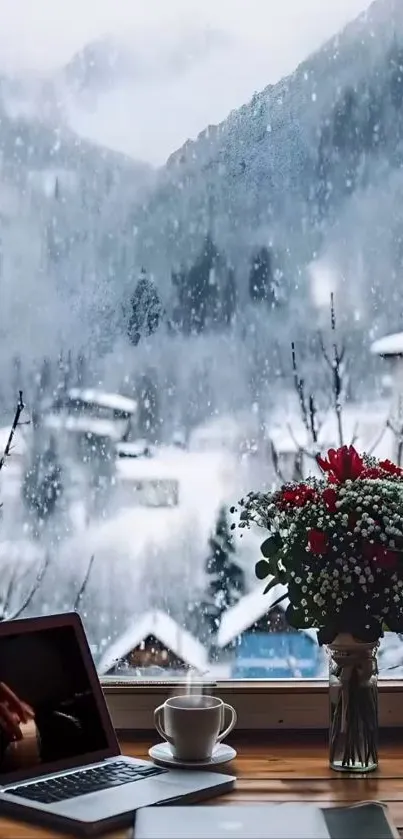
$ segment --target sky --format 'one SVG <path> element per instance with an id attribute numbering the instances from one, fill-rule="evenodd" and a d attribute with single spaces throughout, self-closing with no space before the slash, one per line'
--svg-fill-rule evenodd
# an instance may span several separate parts
<path id="1" fill-rule="evenodd" d="M 132 80 L 121 89 L 92 104 L 90 112 L 73 109 L 72 119 L 80 133 L 158 165 L 189 137 L 193 137 L 207 125 L 224 119 L 232 108 L 238 107 L 250 98 L 255 90 L 260 90 L 290 71 L 313 50 L 371 4 L 368 0 L 67 0 L 0 0 L 0 67 L 17 70 L 48 71 L 64 64 L 84 45 L 94 39 L 112 33 L 130 42 L 157 67 L 160 62 L 160 73 L 151 80 Z M 198 31 L 209 27 L 225 35 L 222 48 L 216 47 L 204 60 L 200 58 L 179 77 L 173 78 L 165 72 L 166 44 L 178 51 Z"/>

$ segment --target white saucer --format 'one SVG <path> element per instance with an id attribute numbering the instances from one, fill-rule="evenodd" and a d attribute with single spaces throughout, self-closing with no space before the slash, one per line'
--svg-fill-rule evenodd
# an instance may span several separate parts
<path id="1" fill-rule="evenodd" d="M 233 760 L 236 756 L 236 750 L 230 746 L 225 744 L 219 744 L 215 747 L 211 758 L 204 761 L 180 761 L 173 756 L 170 744 L 164 741 L 150 748 L 148 753 L 155 763 L 172 766 L 179 768 L 188 768 L 197 769 L 219 765 Z"/>

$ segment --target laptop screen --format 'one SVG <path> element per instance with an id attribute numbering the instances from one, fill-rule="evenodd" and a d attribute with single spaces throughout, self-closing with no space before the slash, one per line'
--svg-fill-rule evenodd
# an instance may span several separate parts
<path id="1" fill-rule="evenodd" d="M 109 745 L 106 728 L 74 626 L 64 625 L 13 634 L 0 634 L 0 784 L 14 775 L 45 774 L 56 769 L 83 763 L 83 756 L 99 752 L 107 753 Z"/>

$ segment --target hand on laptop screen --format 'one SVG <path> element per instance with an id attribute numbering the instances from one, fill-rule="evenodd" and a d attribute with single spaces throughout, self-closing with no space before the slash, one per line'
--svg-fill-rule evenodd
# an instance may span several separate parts
<path id="1" fill-rule="evenodd" d="M 4 682 L 0 682 L 0 726 L 12 740 L 22 740 L 21 724 L 25 724 L 34 718 L 34 712 L 30 705 L 21 700 L 17 696 Z"/>

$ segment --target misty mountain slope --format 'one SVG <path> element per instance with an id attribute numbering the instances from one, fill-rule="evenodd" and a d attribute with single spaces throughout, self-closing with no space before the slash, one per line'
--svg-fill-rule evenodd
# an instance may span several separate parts
<path id="1" fill-rule="evenodd" d="M 114 342 L 128 277 L 134 269 L 134 251 L 128 217 L 134 201 L 142 199 L 153 181 L 154 173 L 151 167 L 139 164 L 127 157 L 83 140 L 68 129 L 28 117 L 11 117 L 0 104 L 0 275 L 2 302 L 0 332 L 3 347 L 0 362 L 0 378 L 8 382 L 11 359 L 17 356 L 30 365 L 45 355 L 56 357 L 62 348 L 93 348 Z M 123 264 L 122 253 L 128 256 Z"/>
<path id="2" fill-rule="evenodd" d="M 87 44 L 54 79 L 54 87 L 66 123 L 82 136 L 95 140 L 139 159 L 146 159 L 160 166 L 164 161 L 162 147 L 169 151 L 181 144 L 184 138 L 181 127 L 185 110 L 187 122 L 200 128 L 205 120 L 204 113 L 216 112 L 220 105 L 215 102 L 219 96 L 216 88 L 214 100 L 209 95 L 208 74 L 212 74 L 211 66 L 222 66 L 233 46 L 230 36 L 220 30 L 183 22 L 178 29 L 156 26 L 147 30 L 128 31 L 115 36 L 110 35 Z M 199 90 L 199 95 L 192 98 L 193 89 Z"/>
<path id="3" fill-rule="evenodd" d="M 403 4 L 398 0 L 377 0 L 370 9 L 301 65 L 294 74 L 254 96 L 251 102 L 234 112 L 220 125 L 206 129 L 195 142 L 189 142 L 169 159 L 157 188 L 143 211 L 134 215 L 139 228 L 139 254 L 142 261 L 148 260 L 163 275 L 164 265 L 192 260 L 212 215 L 217 242 L 237 265 L 242 265 L 255 241 L 273 241 L 280 249 L 288 250 L 292 239 L 292 253 L 289 259 L 290 269 L 311 260 L 313 251 L 320 247 L 329 215 L 341 212 L 345 197 L 340 189 L 323 201 L 323 180 L 348 178 L 348 163 L 344 173 L 342 155 L 325 154 L 328 167 L 325 174 L 320 168 L 320 153 L 324 151 L 323 131 L 333 120 L 347 89 L 360 91 L 370 78 L 374 97 L 380 101 L 388 94 L 392 74 L 391 67 L 403 45 Z M 400 142 L 400 125 L 384 107 L 382 118 L 388 138 L 386 145 L 378 152 L 375 148 L 362 150 L 370 159 L 384 155 L 387 167 L 397 165 L 396 153 Z M 371 180 L 371 160 L 366 171 L 367 182 Z M 358 101 L 358 108 L 368 109 L 368 103 Z M 398 65 L 395 90 L 400 86 Z M 364 186 L 363 179 L 357 186 Z"/>

